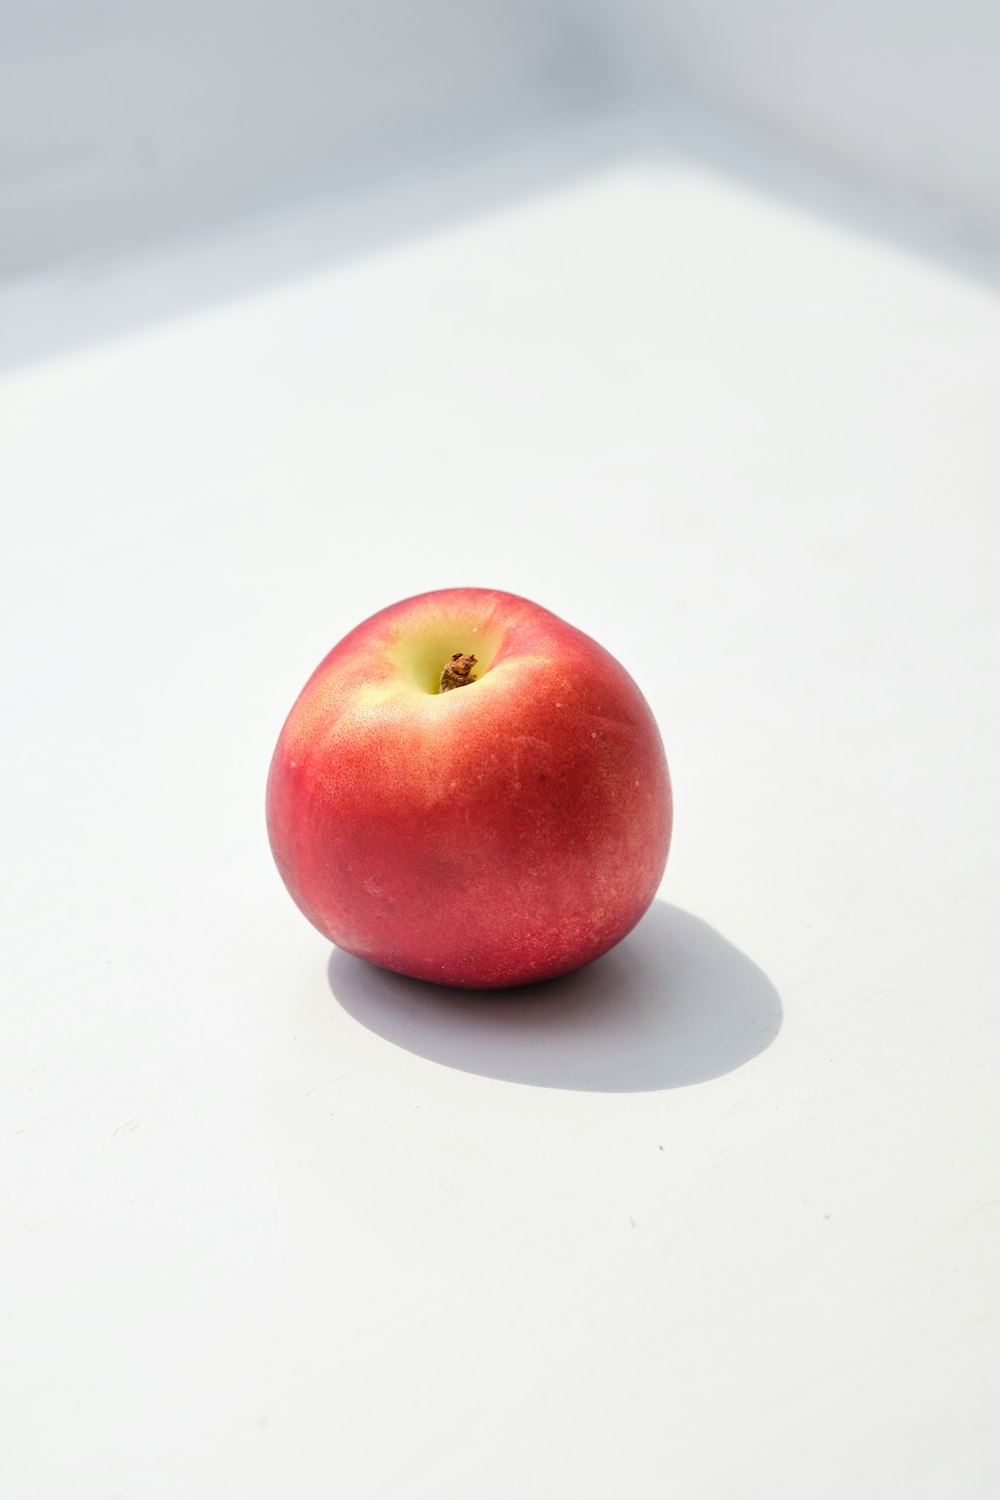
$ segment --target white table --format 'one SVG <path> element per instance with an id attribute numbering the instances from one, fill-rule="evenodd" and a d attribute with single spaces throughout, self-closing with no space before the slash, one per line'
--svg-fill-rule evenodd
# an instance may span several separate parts
<path id="1" fill-rule="evenodd" d="M 1000 306 L 986 286 L 674 158 L 634 158 L 267 286 L 9 371 L 1 386 L 4 605 L 13 667 L 4 685 L 5 913 L 0 1186 L 3 1279 L 0 1487 L 13 1500 L 330 1500 L 656 1497 L 983 1500 L 997 1493 L 997 962 L 995 957 Z M 261 809 L 268 758 L 285 711 L 318 658 L 364 615 L 410 593 L 460 582 L 537 597 L 626 661 L 659 716 L 676 782 L 676 837 L 660 903 L 621 950 L 547 992 L 486 1000 L 416 987 L 334 953 L 295 911 L 270 864 Z M 233 237 L 233 284 L 250 249 Z"/>

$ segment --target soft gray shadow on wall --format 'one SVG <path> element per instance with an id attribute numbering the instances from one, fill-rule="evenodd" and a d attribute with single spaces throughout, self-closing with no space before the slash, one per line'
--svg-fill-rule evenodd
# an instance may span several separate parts
<path id="1" fill-rule="evenodd" d="M 224 211 L 156 236 L 123 238 L 102 251 L 41 265 L 0 281 L 0 375 L 28 364 L 125 336 L 136 329 L 243 299 L 402 243 L 409 243 L 569 186 L 634 155 L 646 138 L 643 124 L 630 113 L 598 110 L 571 118 L 514 122 L 505 130 L 469 130 L 467 138 L 402 146 L 395 155 L 340 165 Z"/>
<path id="2" fill-rule="evenodd" d="M 6 372 L 212 306 L 223 305 L 373 253 L 574 185 L 626 163 L 666 170 L 693 165 L 827 223 L 837 224 L 995 288 L 1000 287 L 1000 245 L 941 206 L 927 205 L 837 162 L 826 162 L 754 122 L 733 118 L 674 83 L 658 104 L 619 101 L 556 120 L 529 119 L 464 139 L 428 144 L 383 162 L 367 161 L 290 184 L 282 194 L 273 193 L 159 239 L 124 241 L 104 254 L 61 262 L 0 282 L 0 380 Z"/>
<path id="3" fill-rule="evenodd" d="M 329 982 L 336 1000 L 361 1024 L 394 1044 L 440 1064 L 474 1074 L 538 1086 L 600 1092 L 652 1091 L 700 1083 L 733 1071 L 763 1051 L 777 1036 L 783 1015 L 779 995 L 764 973 L 746 956 L 703 921 L 675 907 L 657 901 L 637 928 L 618 948 L 578 973 L 539 985 L 499 991 L 470 992 L 436 986 L 387 972 L 334 948 L 329 963 Z"/>

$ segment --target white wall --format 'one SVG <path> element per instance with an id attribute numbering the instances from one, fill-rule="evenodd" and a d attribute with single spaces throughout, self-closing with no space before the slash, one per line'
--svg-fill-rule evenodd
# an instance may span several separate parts
<path id="1" fill-rule="evenodd" d="M 727 108 L 789 137 L 799 147 L 856 174 L 870 185 L 884 184 L 923 197 L 965 220 L 970 233 L 1000 234 L 1000 0 L 623 0 L 631 25 L 644 33 L 647 76 L 658 87 L 665 70 Z"/>
<path id="2" fill-rule="evenodd" d="M 608 70 L 588 13 L 517 0 L 143 0 L 0 0 L 0 271 L 222 215 L 280 192 L 295 192 L 348 174 L 363 175 L 413 155 L 525 125 L 539 116 L 573 114 L 593 107 L 609 89 Z"/>
<path id="3" fill-rule="evenodd" d="M 611 100 L 668 101 L 676 85 L 693 89 L 871 184 L 892 186 L 937 204 L 971 235 L 1000 235 L 1000 0 L 553 0 L 0 0 L 0 273 L 220 218 L 274 196 L 379 173 L 390 166 L 554 119 L 574 119 Z"/>

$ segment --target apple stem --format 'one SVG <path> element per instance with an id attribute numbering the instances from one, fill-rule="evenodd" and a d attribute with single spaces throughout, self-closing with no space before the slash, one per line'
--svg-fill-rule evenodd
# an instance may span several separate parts
<path id="1" fill-rule="evenodd" d="M 459 652 L 454 654 L 445 665 L 440 678 L 439 692 L 443 693 L 467 685 L 477 679 L 471 669 L 476 665 L 477 659 L 474 655 L 465 655 Z"/>

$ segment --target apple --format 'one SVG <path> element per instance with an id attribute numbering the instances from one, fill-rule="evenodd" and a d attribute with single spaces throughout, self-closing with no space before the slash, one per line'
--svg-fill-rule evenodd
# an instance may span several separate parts
<path id="1" fill-rule="evenodd" d="M 545 609 L 516 595 L 479 588 L 456 588 L 417 595 L 380 611 L 348 634 L 317 667 L 295 703 L 278 740 L 266 788 L 268 831 L 277 866 L 293 899 L 312 923 L 336 945 L 383 968 L 444 985 L 481 989 L 524 984 L 576 970 L 613 947 L 635 926 L 653 899 L 665 867 L 672 825 L 671 787 L 662 742 L 650 709 L 628 672 L 595 641 Z"/>

